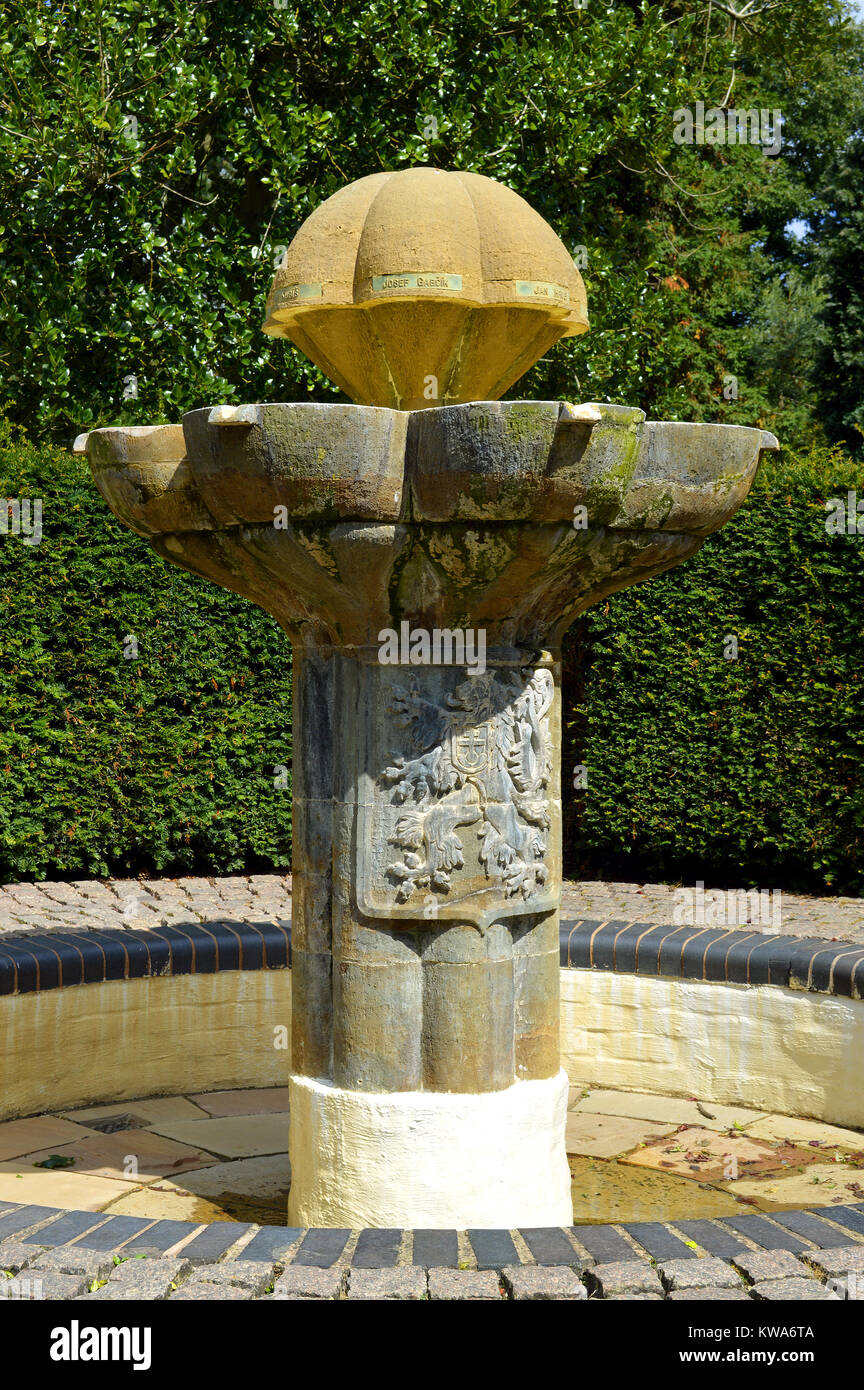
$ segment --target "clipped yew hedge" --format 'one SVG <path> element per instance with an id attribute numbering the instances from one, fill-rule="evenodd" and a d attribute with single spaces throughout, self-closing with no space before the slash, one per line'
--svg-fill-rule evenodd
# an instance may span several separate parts
<path id="1" fill-rule="evenodd" d="M 842 454 L 824 449 L 765 463 L 746 505 L 690 561 L 647 584 L 620 593 L 584 615 L 568 636 L 565 684 L 569 713 L 565 757 L 565 862 L 569 874 L 635 880 L 663 880 L 861 895 L 864 891 L 864 535 L 827 534 L 825 499 L 855 490 L 864 502 L 864 469 Z M 588 787 L 573 790 L 573 767 L 585 766 Z M 730 635 L 738 639 L 738 660 L 726 659 Z"/>
<path id="2" fill-rule="evenodd" d="M 825 499 L 855 489 L 864 500 L 864 469 L 836 452 L 819 451 L 767 465 L 740 514 L 688 563 L 587 612 L 568 638 L 566 654 L 565 861 L 567 874 L 864 893 L 864 536 L 827 535 Z M 243 599 L 167 565 L 111 516 L 93 484 L 85 461 L 53 447 L 32 445 L 0 428 L 0 497 L 42 499 L 44 539 L 36 547 L 9 533 L 0 539 L 0 879 L 261 871 L 290 865 L 290 779 L 279 773 L 291 759 L 290 644 L 270 617 Z M 573 790 L 573 766 L 586 766 L 588 787 Z M 726 660 L 730 634 L 738 640 L 738 659 Z"/>
<path id="3" fill-rule="evenodd" d="M 0 438 L 0 497 L 43 499 L 43 538 L 40 545 L 27 546 L 19 535 L 0 535 L 0 878 L 53 877 L 75 878 L 107 874 L 261 871 L 290 864 L 290 784 L 275 769 L 291 765 L 291 650 L 287 639 L 268 615 L 241 598 L 162 562 L 148 546 L 114 519 L 96 489 L 85 460 L 54 448 L 32 446 L 10 439 L 8 428 Z"/>

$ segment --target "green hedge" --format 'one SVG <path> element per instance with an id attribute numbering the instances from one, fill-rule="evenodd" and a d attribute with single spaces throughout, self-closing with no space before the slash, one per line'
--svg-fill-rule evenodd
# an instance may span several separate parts
<path id="1" fill-rule="evenodd" d="M 864 619 L 864 537 L 826 534 L 824 499 L 855 487 L 864 499 L 864 467 L 819 449 L 806 457 L 767 465 L 741 512 L 687 564 L 588 611 L 568 638 L 565 684 L 565 867 L 570 873 L 864 893 Z M 274 786 L 274 768 L 290 765 L 290 645 L 272 619 L 247 601 L 164 564 L 109 514 L 79 457 L 14 439 L 6 426 L 0 433 L 0 497 L 43 499 L 43 540 L 37 547 L 0 534 L 0 878 L 231 871 L 286 867 L 290 861 L 290 787 Z M 588 788 L 572 791 L 573 764 L 588 768 Z M 737 662 L 723 658 L 728 633 L 740 642 Z M 127 634 L 138 640 L 137 659 L 123 656 Z"/>
<path id="2" fill-rule="evenodd" d="M 745 506 L 692 560 L 649 583 L 620 593 L 584 615 L 568 637 L 565 684 L 569 715 L 565 764 L 565 862 L 569 873 L 633 880 L 662 880 L 864 894 L 864 618 L 864 535 L 827 535 L 825 499 L 854 489 L 864 501 L 864 469 L 839 453 L 816 449 L 805 458 L 766 463 Z M 589 786 L 573 791 L 573 765 L 584 765 Z M 738 636 L 738 660 L 723 657 L 727 634 Z"/>
<path id="3" fill-rule="evenodd" d="M 0 497 L 43 499 L 43 540 L 27 546 L 20 536 L 0 534 L 0 876 L 4 879 L 174 872 L 224 873 L 290 864 L 290 789 L 274 786 L 274 768 L 290 765 L 291 645 L 270 617 L 243 599 L 167 565 L 110 514 L 90 477 L 86 461 L 59 450 L 14 442 L 7 428 L 0 437 Z M 138 657 L 126 659 L 127 634 L 137 638 Z"/>

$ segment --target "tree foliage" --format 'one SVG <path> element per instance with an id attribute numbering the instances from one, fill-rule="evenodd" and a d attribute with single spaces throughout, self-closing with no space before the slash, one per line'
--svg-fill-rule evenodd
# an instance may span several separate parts
<path id="1" fill-rule="evenodd" d="M 803 259 L 784 230 L 790 219 L 807 217 L 833 152 L 848 140 L 861 85 L 861 35 L 844 22 L 842 0 L 783 0 L 737 7 L 692 0 L 573 4 L 568 0 L 290 0 L 166 0 L 147 10 L 133 0 L 63 0 L 50 6 L 7 0 L 0 21 L 0 292 L 5 332 L 0 351 L 0 409 L 34 433 L 60 439 L 101 424 L 176 420 L 189 408 L 225 400 L 333 398 L 339 393 L 291 345 L 262 336 L 263 303 L 279 252 L 314 206 L 346 182 L 375 170 L 420 163 L 477 170 L 512 185 L 546 216 L 569 246 L 586 248 L 591 335 L 559 345 L 511 394 L 609 399 L 642 405 L 653 415 L 770 423 L 800 435 L 819 417 L 809 379 L 797 374 L 785 393 L 748 338 L 768 285 Z M 681 146 L 673 142 L 674 112 L 697 102 L 783 111 L 786 145 L 776 159 L 751 145 Z M 724 380 L 737 377 L 738 397 L 724 398 Z"/>
<path id="2" fill-rule="evenodd" d="M 816 262 L 825 284 L 825 302 L 820 313 L 820 341 L 814 372 L 830 435 L 844 442 L 849 449 L 860 454 L 864 443 L 864 235 L 864 119 L 861 133 L 848 142 L 840 154 L 826 193 L 830 206 L 822 221 L 822 235 L 816 242 Z"/>

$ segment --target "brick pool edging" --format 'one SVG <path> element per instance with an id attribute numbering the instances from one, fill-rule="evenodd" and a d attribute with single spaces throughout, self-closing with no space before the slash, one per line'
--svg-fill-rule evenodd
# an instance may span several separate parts
<path id="1" fill-rule="evenodd" d="M 0 1203 L 0 1267 L 14 1276 L 4 1290 L 10 1298 L 252 1299 L 272 1288 L 273 1298 L 598 1299 L 808 1300 L 853 1296 L 864 1279 L 864 1204 L 703 1220 L 512 1230 L 439 1231 L 300 1229 L 218 1221 L 211 1225 Z M 85 1292 L 95 1280 L 107 1280 L 105 1291 Z M 127 1262 L 115 1267 L 114 1256 Z"/>
<path id="2" fill-rule="evenodd" d="M 287 969 L 291 965 L 290 922 L 212 920 L 203 925 L 159 926 L 144 928 L 96 928 L 77 931 L 59 927 L 41 932 L 4 933 L 0 938 L 0 995 L 40 992 L 75 985 L 173 975 L 208 974 L 227 971 Z"/>
<path id="3" fill-rule="evenodd" d="M 718 983 L 774 986 L 864 1000 L 864 947 L 843 941 L 830 942 L 758 931 L 712 927 L 659 925 L 642 921 L 587 919 L 561 922 L 561 968 L 601 970 Z"/>
<path id="4" fill-rule="evenodd" d="M 659 925 L 640 921 L 562 920 L 560 935 L 560 964 L 563 969 L 586 969 L 718 983 L 767 985 L 864 1000 L 864 946 L 736 929 Z M 19 994 L 111 980 L 242 970 L 283 969 L 291 967 L 291 920 L 253 922 L 224 918 L 200 924 L 164 925 L 141 928 L 52 928 L 43 932 L 6 932 L 0 935 L 0 995 Z"/>

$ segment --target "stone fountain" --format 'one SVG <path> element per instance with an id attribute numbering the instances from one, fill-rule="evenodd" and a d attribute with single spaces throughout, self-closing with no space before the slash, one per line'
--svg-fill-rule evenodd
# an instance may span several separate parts
<path id="1" fill-rule="evenodd" d="M 303 1226 L 524 1227 L 571 1224 L 572 1212 L 564 1133 L 568 1080 L 559 1062 L 560 645 L 567 628 L 588 605 L 684 561 L 737 510 L 773 437 L 757 428 L 647 422 L 642 410 L 615 405 L 498 399 L 559 337 L 587 330 L 584 286 L 568 252 L 546 223 L 516 194 L 481 175 L 419 168 L 361 178 L 321 205 L 298 232 L 273 282 L 265 330 L 291 339 L 358 404 L 272 403 L 194 409 L 177 425 L 97 429 L 77 441 L 110 508 L 167 560 L 248 597 L 275 616 L 294 648 L 294 863 L 290 1223 Z"/>

